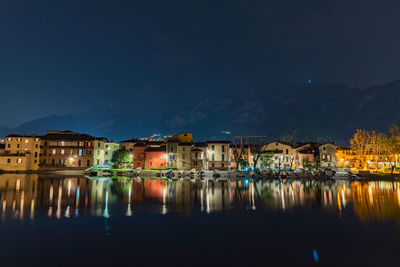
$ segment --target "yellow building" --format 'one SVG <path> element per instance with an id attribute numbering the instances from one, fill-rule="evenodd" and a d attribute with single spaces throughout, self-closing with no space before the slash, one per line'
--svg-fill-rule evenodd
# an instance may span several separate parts
<path id="1" fill-rule="evenodd" d="M 93 166 L 102 166 L 110 164 L 113 152 L 119 149 L 119 144 L 111 142 L 106 138 L 102 137 L 103 138 L 96 138 L 94 142 L 94 157 Z"/>
<path id="2" fill-rule="evenodd" d="M 166 166 L 168 168 L 176 168 L 180 170 L 189 170 L 191 167 L 191 152 L 193 144 L 193 140 L 192 133 L 181 133 L 171 137 L 166 140 L 166 155 L 167 153 Z"/>
<path id="3" fill-rule="evenodd" d="M 263 147 L 263 153 L 273 153 L 273 159 L 272 166 L 270 166 L 274 169 L 285 169 L 294 168 L 295 166 L 293 149 L 292 145 L 278 141 L 274 141 L 269 143 Z"/>
<path id="4" fill-rule="evenodd" d="M 104 160 L 104 165 L 109 165 L 111 162 L 112 156 L 115 151 L 119 150 L 120 145 L 118 143 L 112 142 L 107 142 L 105 143 Z"/>
<path id="5" fill-rule="evenodd" d="M 19 171 L 38 170 L 39 166 L 40 144 L 40 138 L 34 135 L 29 136 L 12 134 L 6 137 L 5 146 L 5 151 L 4 156 L 0 157 L 0 169 L 8 171 Z"/>

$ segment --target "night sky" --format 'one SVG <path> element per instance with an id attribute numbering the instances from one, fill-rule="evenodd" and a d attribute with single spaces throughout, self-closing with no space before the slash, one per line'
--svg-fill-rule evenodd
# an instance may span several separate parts
<path id="1" fill-rule="evenodd" d="M 23 122 L 51 114 L 77 114 L 100 107 L 135 104 L 147 108 L 151 105 L 160 110 L 169 103 L 179 103 L 223 95 L 234 95 L 247 88 L 255 88 L 264 90 L 303 82 L 309 79 L 325 83 L 344 83 L 356 87 L 365 87 L 400 79 L 400 0 L 378 1 L 366 0 L 338 1 L 305 0 L 247 1 L 240 0 L 218 1 L 168 1 L 164 0 L 154 1 L 54 1 L 10 0 L 0 2 L 0 88 L 2 95 L 0 125 L 13 127 Z"/>

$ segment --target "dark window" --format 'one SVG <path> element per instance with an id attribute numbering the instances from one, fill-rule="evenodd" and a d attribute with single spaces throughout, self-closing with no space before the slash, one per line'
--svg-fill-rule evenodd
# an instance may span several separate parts
<path id="1" fill-rule="evenodd" d="M 288 149 L 286 149 L 286 154 L 288 154 Z"/>
<path id="2" fill-rule="evenodd" d="M 10 164 L 11 163 L 11 159 L 7 159 L 7 163 Z"/>
<path id="3" fill-rule="evenodd" d="M 11 146 L 11 144 L 8 144 L 7 147 L 10 148 Z"/>
<path id="4" fill-rule="evenodd" d="M 78 165 L 80 168 L 81 164 L 81 160 L 78 160 Z"/>
<path id="5" fill-rule="evenodd" d="M 38 154 L 39 153 L 35 152 L 34 157 L 37 158 Z"/>
<path id="6" fill-rule="evenodd" d="M 226 146 L 222 145 L 222 152 L 225 152 L 225 147 Z"/>
<path id="7" fill-rule="evenodd" d="M 87 165 L 89 168 L 90 164 L 90 160 L 87 160 Z"/>

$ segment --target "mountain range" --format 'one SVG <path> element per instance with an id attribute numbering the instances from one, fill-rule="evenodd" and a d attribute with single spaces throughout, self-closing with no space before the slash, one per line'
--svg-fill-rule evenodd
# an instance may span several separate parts
<path id="1" fill-rule="evenodd" d="M 271 140 L 276 139 L 292 139 L 300 141 L 318 140 L 322 142 L 331 141 L 346 145 L 356 128 L 386 130 L 390 123 L 400 123 L 400 110 L 397 105 L 400 98 L 400 80 L 389 83 L 364 89 L 354 88 L 341 84 L 328 84 L 308 83 L 284 88 L 264 90 L 244 90 L 240 95 L 221 97 L 208 97 L 197 102 L 180 104 L 171 99 L 171 105 L 162 111 L 152 107 L 144 108 L 136 107 L 133 100 L 131 106 L 116 106 L 97 109 L 74 116 L 51 115 L 24 123 L 13 129 L 0 126 L 0 135 L 4 136 L 11 133 L 28 134 L 43 134 L 48 130 L 69 130 L 91 134 L 97 136 L 105 136 L 116 141 L 137 137 L 149 136 L 155 133 L 163 135 L 175 134 L 182 131 L 193 132 L 195 139 L 199 140 L 214 139 L 224 139 L 239 135 L 262 135 Z"/>

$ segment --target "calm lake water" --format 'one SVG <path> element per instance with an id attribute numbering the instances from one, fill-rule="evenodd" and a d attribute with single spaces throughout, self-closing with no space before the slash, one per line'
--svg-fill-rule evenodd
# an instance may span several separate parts
<path id="1" fill-rule="evenodd" d="M 89 179 L 82 177 L 43 176 L 19 174 L 0 175 L 0 266 L 214 266 L 359 266 L 399 266 L 400 234 L 400 182 L 338 182 L 334 183 L 261 181 L 257 182 L 247 179 L 236 181 L 203 182 L 186 180 L 174 181 L 151 179 Z"/>

